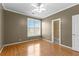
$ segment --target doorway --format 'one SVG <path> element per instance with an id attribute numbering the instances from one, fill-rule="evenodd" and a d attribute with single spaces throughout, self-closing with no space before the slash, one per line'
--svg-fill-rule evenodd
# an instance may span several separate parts
<path id="1" fill-rule="evenodd" d="M 61 19 L 60 18 L 52 20 L 52 42 L 56 44 L 61 44 Z"/>

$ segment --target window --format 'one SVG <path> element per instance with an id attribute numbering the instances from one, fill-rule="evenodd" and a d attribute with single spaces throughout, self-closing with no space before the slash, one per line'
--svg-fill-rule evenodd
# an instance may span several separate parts
<path id="1" fill-rule="evenodd" d="M 27 23 L 27 27 L 28 29 L 27 34 L 28 32 L 28 37 L 36 36 L 40 36 L 41 34 L 41 28 L 40 24 L 41 26 L 41 21 L 36 19 L 28 18 Z"/>

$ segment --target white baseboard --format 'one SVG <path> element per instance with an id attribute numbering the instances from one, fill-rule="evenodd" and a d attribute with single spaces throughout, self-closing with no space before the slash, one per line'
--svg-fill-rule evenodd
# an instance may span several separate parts
<path id="1" fill-rule="evenodd" d="M 34 40 L 27 40 L 28 41 L 16 42 L 17 43 L 6 44 L 1 48 L 0 53 L 1 53 L 4 47 L 16 44 L 22 43 L 26 42 L 33 41 Z M 67 46 L 62 44 L 58 44 L 62 46 L 73 50 L 72 47 Z M 53 42 L 49 40 L 44 39 L 42 40 L 46 41 L 50 43 L 54 43 Z M 38 39 L 33 39 L 36 40 Z M 75 50 L 74 49 L 74 51 L 75 51 Z"/>
<path id="2" fill-rule="evenodd" d="M 7 44 L 4 45 L 4 47 L 17 44 L 27 42 L 32 41 L 34 40 L 25 40 L 27 41 L 18 42 Z M 36 40 L 38 39 L 33 39 Z"/>
<path id="3" fill-rule="evenodd" d="M 62 46 L 70 49 L 74 51 L 79 52 L 79 51 L 74 50 L 73 48 L 62 44 L 59 44 Z"/>
<path id="4" fill-rule="evenodd" d="M 72 47 L 67 46 L 62 44 L 58 44 L 62 46 L 73 50 Z M 54 42 L 44 39 L 42 39 L 50 43 L 52 43 Z"/>
<path id="5" fill-rule="evenodd" d="M 34 40 L 28 40 L 26 41 L 25 41 L 13 43 L 2 45 L 4 46 L 0 49 L 0 53 L 1 53 L 4 47 L 17 44 L 27 42 L 32 41 Z M 36 40 L 38 39 L 33 39 Z"/>
<path id="6" fill-rule="evenodd" d="M 58 44 L 62 46 L 73 50 L 72 47 L 67 46 L 62 44 Z"/>
<path id="7" fill-rule="evenodd" d="M 4 46 L 0 49 L 0 53 L 1 53 L 4 47 Z"/>

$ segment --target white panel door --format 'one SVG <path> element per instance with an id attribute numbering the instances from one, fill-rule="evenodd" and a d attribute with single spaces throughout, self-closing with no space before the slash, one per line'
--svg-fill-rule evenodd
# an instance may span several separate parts
<path id="1" fill-rule="evenodd" d="M 73 50 L 79 51 L 79 15 L 76 15 L 72 16 L 72 46 Z"/>

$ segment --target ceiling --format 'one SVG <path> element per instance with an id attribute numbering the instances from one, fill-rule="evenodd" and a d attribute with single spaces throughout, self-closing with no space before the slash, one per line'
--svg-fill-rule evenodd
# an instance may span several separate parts
<path id="1" fill-rule="evenodd" d="M 10 11 L 18 13 L 29 16 L 42 19 L 49 16 L 61 11 L 71 7 L 75 5 L 78 5 L 74 3 L 43 3 L 44 5 L 44 7 L 46 10 L 40 13 L 34 13 L 33 15 L 32 11 L 34 8 L 32 5 L 32 3 L 5 3 L 3 4 L 2 4 L 4 9 Z"/>

